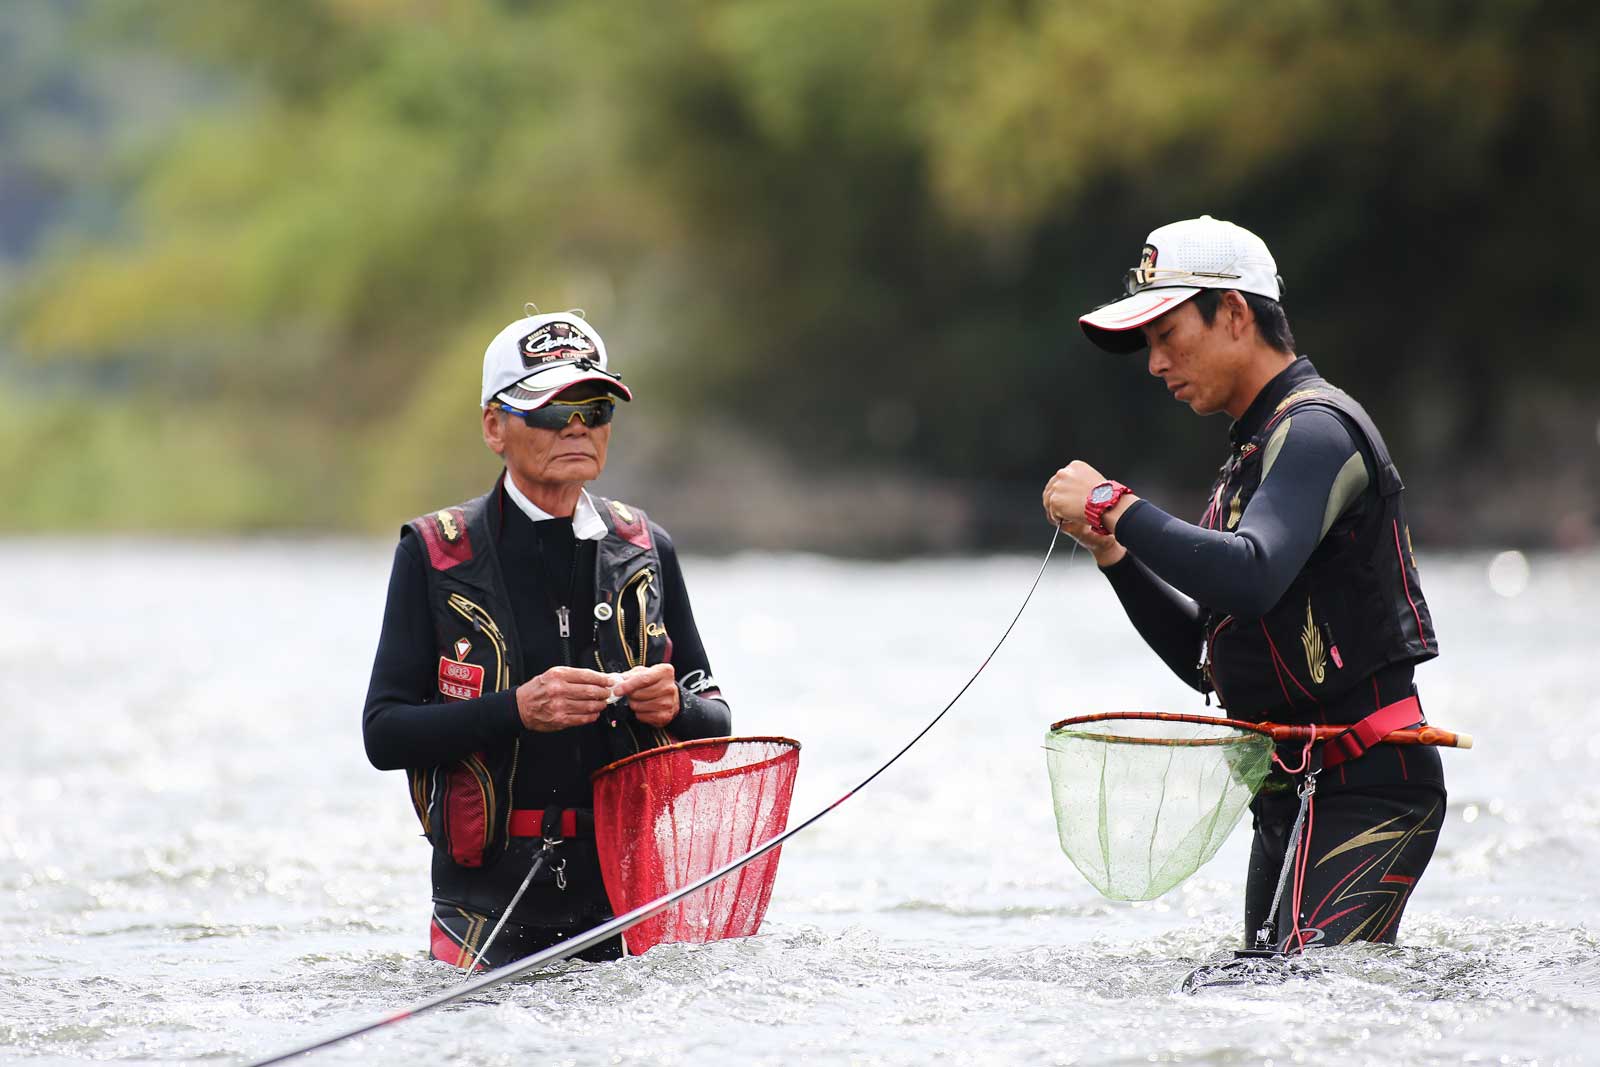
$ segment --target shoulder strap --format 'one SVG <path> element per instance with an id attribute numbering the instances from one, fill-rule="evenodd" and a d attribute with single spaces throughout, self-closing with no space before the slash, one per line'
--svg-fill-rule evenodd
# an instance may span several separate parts
<path id="1" fill-rule="evenodd" d="M 408 528 L 421 538 L 426 548 L 430 565 L 437 571 L 446 571 L 473 560 L 474 554 L 471 529 L 482 529 L 481 521 L 486 509 L 490 494 L 486 494 L 464 503 L 412 519 L 402 529 L 402 536 Z"/>
<path id="2" fill-rule="evenodd" d="M 1373 457 L 1377 471 L 1377 486 L 1380 496 L 1391 497 L 1404 490 L 1404 483 L 1375 424 L 1360 404 L 1347 394 L 1328 383 L 1322 382 L 1312 387 L 1290 394 L 1279 405 L 1263 429 L 1263 434 L 1267 434 L 1275 424 L 1294 411 L 1314 407 L 1319 407 L 1347 418 L 1364 440 Z"/>

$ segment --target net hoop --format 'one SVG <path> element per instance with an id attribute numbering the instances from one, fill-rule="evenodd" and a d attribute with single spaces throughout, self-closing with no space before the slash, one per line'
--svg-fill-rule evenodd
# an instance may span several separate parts
<path id="1" fill-rule="evenodd" d="M 1180 713 L 1148 712 L 1107 712 L 1072 717 L 1053 723 L 1049 729 L 1051 733 L 1071 726 L 1108 721 L 1162 721 L 1231 728 L 1276 737 L 1275 724 L 1251 722 L 1226 718 Z M 1138 743 L 1175 744 L 1171 740 L 1085 734 L 1085 739 Z M 1187 743 L 1205 744 L 1237 743 L 1237 738 L 1195 739 Z"/>
<path id="2" fill-rule="evenodd" d="M 725 746 L 732 742 L 765 742 L 789 746 L 791 751 L 799 751 L 802 747 L 800 742 L 790 738 L 773 735 L 761 735 L 700 739 L 690 740 L 644 750 L 606 765 L 591 773 L 591 782 L 630 764 L 671 751 L 693 749 L 714 746 Z M 785 757 L 783 752 L 769 759 L 720 772 L 714 772 L 701 776 L 703 781 L 730 774 L 740 773 L 767 765 Z"/>
<path id="3" fill-rule="evenodd" d="M 1302 744 L 1331 739 L 1354 728 L 1352 723 L 1318 724 L 1286 724 L 1267 721 L 1257 722 L 1182 713 L 1148 712 L 1107 712 L 1071 717 L 1055 723 L 1049 729 L 1050 735 L 1069 727 L 1107 721 L 1156 721 L 1229 728 L 1265 735 L 1282 744 Z M 1382 743 L 1398 745 L 1416 745 L 1468 749 L 1474 746 L 1473 735 L 1454 732 L 1430 725 L 1392 730 L 1379 739 Z M 1237 743 L 1238 738 L 1175 740 L 1152 740 L 1139 737 L 1073 733 L 1074 738 L 1169 746 Z"/>

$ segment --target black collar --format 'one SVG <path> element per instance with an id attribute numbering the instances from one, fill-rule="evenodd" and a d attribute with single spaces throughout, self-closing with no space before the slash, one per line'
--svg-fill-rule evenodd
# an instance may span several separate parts
<path id="1" fill-rule="evenodd" d="M 1299 356 L 1263 387 L 1240 418 L 1232 424 L 1229 434 L 1230 442 L 1237 446 L 1252 439 L 1261 430 L 1283 399 L 1307 381 L 1320 376 L 1307 357 Z"/>

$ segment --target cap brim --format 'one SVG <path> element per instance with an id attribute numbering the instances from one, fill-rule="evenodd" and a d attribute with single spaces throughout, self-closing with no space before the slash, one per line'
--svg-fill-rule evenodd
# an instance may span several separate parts
<path id="1" fill-rule="evenodd" d="M 631 391 L 618 379 L 600 372 L 571 367 L 534 374 L 496 393 L 494 398 L 511 407 L 522 411 L 534 410 L 547 404 L 560 393 L 576 384 L 593 381 L 605 385 L 608 391 L 626 401 L 632 401 Z M 525 383 L 536 376 L 541 388 L 531 389 Z"/>
<path id="2" fill-rule="evenodd" d="M 1201 291 L 1193 286 L 1148 289 L 1102 306 L 1080 317 L 1079 323 L 1089 340 L 1103 349 L 1117 353 L 1131 353 L 1145 347 L 1146 341 L 1139 327 L 1172 310 Z"/>

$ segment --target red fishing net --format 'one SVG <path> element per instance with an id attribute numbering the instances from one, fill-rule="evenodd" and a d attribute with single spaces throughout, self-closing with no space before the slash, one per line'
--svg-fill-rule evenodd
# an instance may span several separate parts
<path id="1" fill-rule="evenodd" d="M 694 740 L 644 752 L 604 767 L 593 775 L 595 828 L 602 871 L 611 906 L 619 915 L 652 901 L 715 870 L 785 831 L 798 763 L 799 743 L 781 737 Z M 775 849 L 629 930 L 625 937 L 630 954 L 640 954 L 660 943 L 701 942 L 753 935 L 758 930 L 770 898 L 781 849 Z"/>

